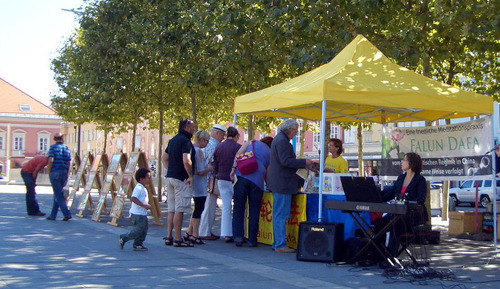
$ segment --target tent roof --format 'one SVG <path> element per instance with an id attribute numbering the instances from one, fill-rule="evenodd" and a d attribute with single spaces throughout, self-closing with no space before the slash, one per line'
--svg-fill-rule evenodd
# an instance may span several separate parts
<path id="1" fill-rule="evenodd" d="M 493 113 L 493 99 L 487 96 L 461 90 L 438 81 L 433 80 L 393 63 L 362 35 L 359 35 L 330 62 L 302 75 L 277 85 L 258 91 L 237 97 L 234 106 L 234 113 L 278 117 L 302 118 L 312 120 L 321 120 L 321 101 L 327 100 L 326 121 L 356 121 L 380 123 L 444 119 L 474 116 Z"/>

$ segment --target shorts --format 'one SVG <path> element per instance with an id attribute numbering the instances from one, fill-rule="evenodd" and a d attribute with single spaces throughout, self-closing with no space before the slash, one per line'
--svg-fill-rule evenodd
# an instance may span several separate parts
<path id="1" fill-rule="evenodd" d="M 183 181 L 173 178 L 166 178 L 167 192 L 167 213 L 175 212 L 190 213 L 192 205 L 191 204 L 191 200 L 193 193 L 193 188 L 188 185 Z"/>

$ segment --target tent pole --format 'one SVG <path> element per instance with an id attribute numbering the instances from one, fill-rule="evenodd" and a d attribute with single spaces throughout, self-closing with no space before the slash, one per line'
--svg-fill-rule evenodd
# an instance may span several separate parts
<path id="1" fill-rule="evenodd" d="M 497 248 L 497 242 L 498 244 L 497 237 L 498 239 L 497 232 L 497 193 L 496 178 L 497 156 L 495 150 L 492 154 L 492 173 L 493 187 L 492 185 L 493 193 L 493 229 L 494 249 L 496 252 Z M 493 105 L 493 117 L 491 118 L 492 126 L 491 124 L 492 129 L 493 145 L 493 148 L 498 140 L 498 134 L 499 116 L 499 111 L 498 102 L 494 100 Z"/>
<path id="2" fill-rule="evenodd" d="M 233 114 L 233 127 L 236 127 L 237 115 L 238 114 Z"/>
<path id="3" fill-rule="evenodd" d="M 326 111 L 326 100 L 323 100 L 322 103 L 321 129 L 320 140 L 321 145 L 320 156 L 320 162 L 319 185 L 319 190 L 318 195 L 319 193 L 318 202 L 318 222 L 322 222 L 322 196 L 324 188 L 324 180 L 323 176 L 324 166 L 325 154 L 324 147 L 325 139 Z"/>

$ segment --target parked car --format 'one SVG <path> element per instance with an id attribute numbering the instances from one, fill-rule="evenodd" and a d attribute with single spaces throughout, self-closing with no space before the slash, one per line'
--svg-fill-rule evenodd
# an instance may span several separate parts
<path id="1" fill-rule="evenodd" d="M 476 195 L 476 183 L 477 181 L 478 193 L 478 204 L 483 207 L 490 203 L 493 198 L 493 193 L 492 180 L 469 180 L 464 182 L 457 188 L 451 188 L 449 191 L 449 195 L 452 201 L 457 205 L 461 203 L 470 203 L 471 205 L 475 205 Z M 496 179 L 496 184 L 497 200 L 500 200 L 500 179 Z"/>

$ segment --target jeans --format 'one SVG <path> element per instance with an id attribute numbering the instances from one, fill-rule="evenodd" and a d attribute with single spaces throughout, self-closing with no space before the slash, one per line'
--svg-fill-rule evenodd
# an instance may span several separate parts
<path id="1" fill-rule="evenodd" d="M 53 189 L 54 197 L 52 210 L 49 217 L 56 219 L 59 207 L 60 207 L 64 217 L 72 216 L 68 209 L 63 194 L 63 189 L 66 184 L 68 175 L 67 171 L 52 171 L 49 176 L 51 184 Z"/>
<path id="2" fill-rule="evenodd" d="M 274 239 L 273 241 L 272 248 L 275 249 L 287 247 L 286 242 L 286 222 L 290 217 L 292 194 L 284 194 L 273 192 L 273 235 Z"/>
<path id="3" fill-rule="evenodd" d="M 24 181 L 26 188 L 26 205 L 27 213 L 28 215 L 32 215 L 37 213 L 40 212 L 39 206 L 37 201 L 36 198 L 35 185 L 35 181 L 32 174 L 30 173 L 25 172 L 21 170 L 21 175 Z"/>
<path id="4" fill-rule="evenodd" d="M 259 229 L 259 218 L 263 193 L 261 189 L 252 182 L 242 177 L 238 177 L 238 180 L 234 187 L 234 194 L 233 199 L 234 203 L 233 212 L 233 237 L 236 242 L 242 242 L 244 235 L 245 210 L 247 199 L 248 198 L 249 211 L 248 234 L 248 243 L 251 245 L 257 245 L 257 237 Z"/>
<path id="5" fill-rule="evenodd" d="M 130 240 L 134 240 L 133 246 L 143 245 L 143 243 L 146 238 L 146 237 L 148 230 L 148 219 L 146 215 L 141 215 L 131 214 L 131 218 L 133 226 L 134 226 L 132 229 L 129 233 L 120 235 L 120 238 L 125 242 L 129 241 Z"/>

